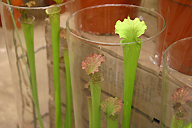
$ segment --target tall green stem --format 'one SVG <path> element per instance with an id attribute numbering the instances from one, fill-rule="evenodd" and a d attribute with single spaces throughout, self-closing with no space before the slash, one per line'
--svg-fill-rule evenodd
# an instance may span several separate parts
<path id="1" fill-rule="evenodd" d="M 72 126 L 72 96 L 71 81 L 70 68 L 69 61 L 69 57 L 68 50 L 67 48 L 63 50 L 64 54 L 65 71 L 66 73 L 65 75 L 66 79 L 65 77 L 66 92 L 66 108 L 65 119 L 64 128 L 71 128 Z"/>
<path id="2" fill-rule="evenodd" d="M 182 128 L 184 123 L 184 120 L 175 118 L 175 116 L 173 115 L 171 123 L 171 128 Z"/>
<path id="3" fill-rule="evenodd" d="M 31 18 L 34 18 L 32 17 L 29 18 L 23 18 L 23 21 L 21 21 L 21 24 L 25 39 L 27 50 L 27 52 L 29 64 L 31 79 L 32 86 L 31 89 L 32 93 L 33 101 L 35 105 L 35 108 L 39 122 L 39 123 L 41 127 L 41 128 L 45 127 L 43 125 L 41 116 L 39 107 L 38 94 L 37 90 L 36 73 L 35 63 L 34 48 L 34 27 L 32 22 L 34 22 L 29 20 L 35 20 Z M 24 23 L 29 21 L 32 23 Z"/>
<path id="4" fill-rule="evenodd" d="M 131 44 L 123 45 L 123 49 L 124 63 L 124 99 L 123 116 L 123 128 L 129 128 L 131 112 L 132 99 L 133 93 L 134 84 L 136 71 L 139 55 L 140 55 L 141 43 L 133 43 Z"/>
<path id="5" fill-rule="evenodd" d="M 89 115 L 89 128 L 93 128 L 93 116 L 92 103 L 92 98 L 90 97 L 86 98 L 88 99 L 88 103 Z"/>
<path id="6" fill-rule="evenodd" d="M 55 102 L 55 108 L 56 114 L 55 112 L 56 117 L 55 121 L 56 127 L 56 128 L 60 128 L 62 127 L 62 123 L 61 106 L 61 97 L 60 80 L 59 62 L 59 41 L 60 35 L 59 37 L 60 29 L 60 14 L 61 8 L 59 7 L 53 7 L 48 9 L 47 8 L 46 12 L 49 16 L 51 27 L 52 46 L 53 58 L 53 73 L 54 87 L 55 91 L 54 89 L 55 98 L 54 96 Z"/>
<path id="7" fill-rule="evenodd" d="M 97 82 L 95 83 L 91 81 L 90 82 L 91 94 L 92 102 L 93 118 L 93 128 L 100 128 L 101 126 L 100 127 L 101 121 L 101 116 L 100 105 L 101 89 L 101 82 Z"/>
<path id="8" fill-rule="evenodd" d="M 115 116 L 110 115 L 106 114 L 107 126 L 107 128 L 118 128 L 118 121 L 117 117 L 114 117 L 119 115 L 116 114 Z M 113 118 L 114 118 L 114 119 L 113 120 Z"/>

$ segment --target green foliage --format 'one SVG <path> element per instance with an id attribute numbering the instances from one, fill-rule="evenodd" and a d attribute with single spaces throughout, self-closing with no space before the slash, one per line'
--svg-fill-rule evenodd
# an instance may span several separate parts
<path id="1" fill-rule="evenodd" d="M 64 0 L 54 0 L 57 4 L 61 4 L 63 1 Z"/>
<path id="2" fill-rule="evenodd" d="M 121 22 L 119 19 L 116 23 L 115 28 L 115 33 L 119 34 L 120 39 L 121 38 L 125 38 L 122 40 L 121 39 L 121 43 L 135 42 L 141 40 L 138 37 L 142 35 L 143 34 L 144 34 L 146 28 L 147 30 L 147 26 L 146 26 L 144 21 L 140 21 L 140 19 L 138 18 L 133 19 L 135 20 L 131 20 L 129 16 L 127 17 L 129 18 L 123 20 L 125 21 Z"/>

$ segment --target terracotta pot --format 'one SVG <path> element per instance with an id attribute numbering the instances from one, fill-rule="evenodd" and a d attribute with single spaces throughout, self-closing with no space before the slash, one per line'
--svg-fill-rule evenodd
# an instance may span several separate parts
<path id="1" fill-rule="evenodd" d="M 48 6 L 54 4 L 55 4 L 57 3 L 53 0 L 44 0 L 45 5 Z"/>
<path id="2" fill-rule="evenodd" d="M 120 8 L 116 10 L 115 13 L 104 13 L 103 14 L 104 10 L 103 9 L 99 9 L 99 11 L 97 11 L 97 13 L 100 18 L 92 17 L 88 17 L 82 16 L 83 18 L 76 20 L 81 20 L 82 30 L 86 32 L 93 33 L 101 35 L 102 34 L 114 34 L 114 27 L 117 20 L 122 20 L 129 15 L 132 19 L 136 17 L 137 17 L 137 10 L 133 9 L 129 9 L 129 10 L 126 8 L 118 7 Z M 140 5 L 141 1 L 142 0 L 90 0 L 85 2 L 84 0 L 77 0 L 76 3 L 77 10 L 96 5 L 107 4 L 127 4 Z M 102 21 L 104 21 L 110 17 L 113 17 L 108 25 L 102 24 Z M 108 9 L 109 12 L 113 12 L 114 8 L 112 7 Z M 87 13 L 94 13 L 92 12 L 84 12 Z M 98 23 L 100 23 L 100 26 L 98 26 Z M 84 15 L 83 13 L 82 15 Z M 106 9 L 105 11 L 106 12 Z"/>
<path id="3" fill-rule="evenodd" d="M 18 20 L 21 15 L 19 11 L 17 9 L 13 9 L 14 18 L 17 26 L 19 28 L 21 28 L 21 24 L 20 24 L 19 20 Z M 10 1 L 12 5 L 17 6 L 21 6 L 23 3 L 23 1 L 21 0 L 12 0 Z"/>
<path id="4" fill-rule="evenodd" d="M 11 16 L 9 12 L 8 8 L 7 8 L 3 6 L 2 7 L 3 11 L 1 13 L 2 17 L 4 17 L 4 20 L 8 22 L 6 22 L 4 23 L 6 28 L 9 29 L 7 30 L 13 29 L 13 24 Z M 1 1 L 5 3 L 6 3 L 6 0 Z M 3 22 L 3 19 L 2 20 Z"/>
<path id="5" fill-rule="evenodd" d="M 4 12 L 3 10 L 4 14 L 2 15 L 5 15 L 5 20 L 9 22 L 5 22 L 5 25 L 7 29 L 12 29 L 13 27 L 13 22 L 10 14 L 8 8 L 3 8 Z M 18 19 L 20 16 L 21 15 L 19 11 L 18 13 L 18 10 L 14 8 L 13 11 L 14 18 L 17 26 L 17 28 L 21 28 L 20 21 L 19 23 Z M 15 0 L 17 1 L 13 0 L 10 0 L 10 4 L 15 6 L 19 6 L 22 5 L 23 1 L 22 3 L 22 0 Z M 2 2 L 7 3 L 6 0 L 2 0 Z M 4 7 L 3 5 L 2 7 Z"/>
<path id="6" fill-rule="evenodd" d="M 191 36 L 192 36 L 192 24 L 191 26 L 192 20 L 192 1 L 190 0 L 159 0 L 158 2 L 159 8 L 159 12 L 165 19 L 167 24 L 166 25 L 166 29 L 163 36 L 165 37 L 165 40 L 160 40 L 160 42 L 157 51 L 156 56 L 158 56 L 158 58 L 157 62 L 160 66 L 162 59 L 162 53 L 174 42 L 183 38 L 185 38 Z M 180 69 L 177 69 L 181 72 L 187 73 L 192 75 L 192 72 L 185 71 L 185 68 L 187 68 L 192 65 L 192 60 L 190 56 L 189 58 L 184 60 L 187 60 L 181 64 Z M 187 47 L 180 47 L 178 48 L 182 51 L 184 51 L 188 50 L 188 47 L 192 47 L 192 43 Z M 173 66 L 174 68 L 174 64 L 172 64 Z M 182 57 L 187 57 L 185 56 L 184 56 Z"/>

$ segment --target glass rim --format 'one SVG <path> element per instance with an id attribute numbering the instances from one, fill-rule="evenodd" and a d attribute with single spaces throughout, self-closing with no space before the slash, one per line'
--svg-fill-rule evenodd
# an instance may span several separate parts
<path id="1" fill-rule="evenodd" d="M 168 50 L 178 43 L 182 41 L 189 40 L 187 39 L 192 39 L 192 37 L 187 37 L 182 39 L 181 39 L 173 43 L 164 51 L 163 56 L 163 67 L 165 67 L 168 72 L 169 75 L 182 84 L 185 85 L 190 86 L 188 87 L 192 88 L 192 85 L 187 84 L 182 82 L 181 80 L 177 79 L 177 77 L 176 76 L 172 74 L 172 72 L 168 67 L 167 63 L 166 62 L 166 56 L 165 58 L 167 51 L 168 53 Z"/>
<path id="2" fill-rule="evenodd" d="M 188 5 L 189 4 L 185 4 L 181 2 L 179 2 L 175 0 L 168 0 L 170 1 L 180 5 L 192 8 L 192 6 Z"/>
<path id="3" fill-rule="evenodd" d="M 109 46 L 119 46 L 127 44 L 131 44 L 140 42 L 143 43 L 148 41 L 154 38 L 164 31 L 166 26 L 166 22 L 163 16 L 157 12 L 148 8 L 143 7 L 141 6 L 126 4 L 101 4 L 103 5 L 99 5 L 87 7 L 79 10 L 75 12 L 71 15 L 70 15 L 66 21 L 66 27 L 69 32 L 70 33 L 74 36 L 78 38 L 87 42 L 89 42 L 95 44 Z M 141 41 L 134 42 L 122 43 L 118 42 L 120 43 L 108 43 L 92 40 L 87 39 L 79 36 L 71 31 L 69 27 L 69 23 L 70 19 L 71 19 L 77 14 L 85 10 L 96 8 L 103 7 L 109 7 L 111 6 L 115 6 L 120 7 L 118 6 L 130 7 L 139 8 L 143 10 L 146 10 L 152 12 L 152 13 L 157 15 L 160 16 L 163 21 L 164 24 L 163 25 L 162 29 L 159 31 L 154 35 L 148 38 L 144 39 Z"/>
<path id="4" fill-rule="evenodd" d="M 31 7 L 22 7 L 9 4 L 8 4 L 4 2 L 1 1 L 3 0 L 0 0 L 0 3 L 5 6 L 13 8 L 21 9 L 30 10 L 43 10 L 54 7 L 60 7 L 64 5 L 68 4 L 74 1 L 76 0 L 68 0 L 65 2 L 60 4 L 56 4 L 47 6 Z"/>

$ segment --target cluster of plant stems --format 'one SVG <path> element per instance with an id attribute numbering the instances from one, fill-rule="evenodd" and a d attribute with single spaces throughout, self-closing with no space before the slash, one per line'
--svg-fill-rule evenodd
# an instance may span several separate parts
<path id="1" fill-rule="evenodd" d="M 9 9 L 16 32 L 21 46 L 23 58 L 25 63 L 26 69 L 31 90 L 32 97 L 35 108 L 35 110 L 39 124 L 40 128 L 44 128 L 39 106 L 38 94 L 36 76 L 35 60 L 34 45 L 34 25 L 33 25 L 35 18 L 34 16 L 28 15 L 26 10 L 19 10 L 21 14 L 21 16 L 19 20 L 21 24 L 24 36 L 27 49 L 27 60 L 25 59 L 25 55 L 22 43 L 20 37 L 11 8 L 9 8 Z M 60 48 L 59 44 L 60 32 L 60 15 L 61 7 L 59 6 L 50 6 L 50 8 L 46 9 L 46 12 L 49 16 L 51 26 L 51 30 L 53 58 L 53 73 L 54 87 L 54 91 L 55 97 L 54 95 L 55 103 L 55 127 L 58 128 L 62 128 L 62 122 L 61 101 L 61 90 L 60 83 L 59 54 Z M 71 84 L 70 69 L 69 64 L 69 60 L 68 49 L 63 49 L 65 66 L 66 73 L 65 83 L 66 87 L 66 110 L 64 127 L 67 128 L 71 128 L 72 126 L 72 103 Z M 60 4 L 64 1 L 62 0 L 55 0 L 56 4 Z M 8 0 L 7 0 L 7 4 L 10 4 Z M 30 3 L 34 4 L 34 1 Z M 28 67 L 27 62 L 28 61 L 29 65 Z"/>
<path id="2" fill-rule="evenodd" d="M 119 103 L 118 100 L 118 99 L 109 98 L 106 102 L 101 103 L 100 98 L 101 100 L 101 87 L 102 83 L 104 80 L 102 75 L 99 71 L 99 67 L 102 62 L 105 62 L 105 59 L 103 55 L 95 54 L 90 54 L 90 56 L 85 58 L 85 59 L 82 63 L 82 69 L 86 69 L 85 70 L 89 77 L 89 82 L 90 83 L 86 84 L 84 91 L 86 92 L 87 96 L 88 105 L 89 117 L 89 128 L 99 128 L 101 127 L 101 108 L 103 108 L 102 110 L 103 110 L 106 116 L 107 124 L 107 128 L 118 128 L 118 113 L 120 110 L 122 102 L 120 101 Z M 117 102 L 113 102 L 116 101 L 118 101 Z"/>
<path id="3" fill-rule="evenodd" d="M 138 60 L 140 52 L 141 44 L 139 43 L 135 43 L 133 44 L 124 45 L 123 47 L 124 63 L 124 69 L 125 73 L 124 80 L 124 97 L 123 116 L 123 124 L 122 128 L 129 128 L 131 112 L 132 99 L 133 91 L 135 76 L 137 65 Z M 100 101 L 101 93 L 101 77 L 99 77 L 100 79 L 96 81 L 92 81 L 93 77 L 98 77 L 98 73 L 97 72 L 93 74 L 89 74 L 90 82 L 89 80 L 91 92 L 91 97 L 88 97 L 89 115 L 89 128 L 100 128 L 101 124 L 100 106 L 101 105 Z M 114 117 L 106 113 L 107 125 L 108 128 L 117 128 L 118 126 L 118 118 L 117 120 L 118 114 Z"/>

